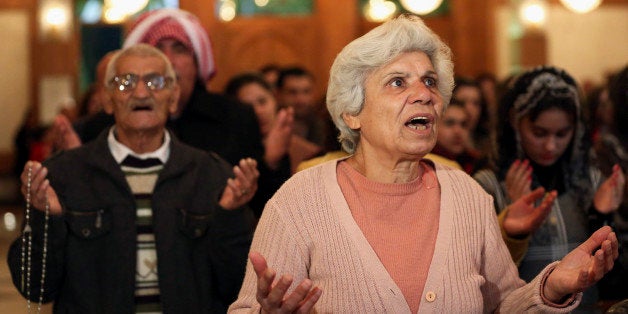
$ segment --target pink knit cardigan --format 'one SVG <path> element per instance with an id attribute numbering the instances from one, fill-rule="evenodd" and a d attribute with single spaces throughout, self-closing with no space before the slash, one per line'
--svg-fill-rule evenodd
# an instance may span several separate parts
<path id="1" fill-rule="evenodd" d="M 251 250 L 260 252 L 267 259 L 269 267 L 274 268 L 278 275 L 289 274 L 294 276 L 293 288 L 305 278 L 309 278 L 324 291 L 315 306 L 316 313 L 411 313 L 402 293 L 381 263 L 354 220 L 337 182 L 336 173 L 337 161 L 331 161 L 298 173 L 288 180 L 268 202 L 255 232 Z M 563 313 L 573 310 L 579 303 L 580 295 L 566 308 L 556 308 L 546 305 L 541 298 L 541 278 L 556 265 L 552 263 L 528 285 L 518 278 L 517 270 L 502 239 L 490 196 L 470 177 L 462 171 L 436 164 L 436 172 L 441 188 L 440 220 L 434 255 L 428 271 L 428 276 L 418 313 L 483 313 L 493 312 L 516 313 L 525 311 Z M 259 313 L 260 307 L 256 299 L 256 275 L 249 260 L 244 281 L 238 298 L 229 309 L 229 313 Z"/>

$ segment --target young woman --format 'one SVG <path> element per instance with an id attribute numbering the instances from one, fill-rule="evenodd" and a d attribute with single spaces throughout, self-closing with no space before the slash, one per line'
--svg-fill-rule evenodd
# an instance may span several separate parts
<path id="1" fill-rule="evenodd" d="M 258 119 L 266 153 L 265 160 L 272 168 L 286 167 L 290 173 L 294 173 L 300 162 L 315 156 L 322 151 L 319 146 L 293 134 L 294 112 L 292 108 L 279 108 L 270 85 L 262 76 L 256 73 L 244 73 L 234 77 L 228 82 L 225 93 L 242 103 L 252 106 Z"/>
<path id="2" fill-rule="evenodd" d="M 532 280 L 549 262 L 560 259 L 590 236 L 592 232 L 589 222 L 592 214 L 608 214 L 616 210 L 620 202 L 625 178 L 617 166 L 610 177 L 603 182 L 599 171 L 591 166 L 588 159 L 590 145 L 586 141 L 579 96 L 576 81 L 564 71 L 554 67 L 539 67 L 522 74 L 514 80 L 510 89 L 506 91 L 500 103 L 500 116 L 508 118 L 500 120 L 499 129 L 497 171 L 483 170 L 474 175 L 480 184 L 494 197 L 496 209 L 500 214 L 502 233 L 514 259 L 519 262 L 519 275 L 526 281 Z M 535 211 L 515 205 L 518 200 L 527 198 L 534 188 L 533 194 L 541 195 L 546 190 L 557 197 L 548 211 Z M 583 307 L 596 301 L 591 291 L 584 294 Z"/>

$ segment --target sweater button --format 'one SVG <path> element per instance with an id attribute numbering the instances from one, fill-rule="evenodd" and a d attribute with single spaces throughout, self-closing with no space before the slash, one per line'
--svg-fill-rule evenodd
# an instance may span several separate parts
<path id="1" fill-rule="evenodd" d="M 435 301 L 436 297 L 436 296 L 435 292 L 431 291 L 429 291 L 427 292 L 425 297 L 428 302 L 432 302 Z"/>

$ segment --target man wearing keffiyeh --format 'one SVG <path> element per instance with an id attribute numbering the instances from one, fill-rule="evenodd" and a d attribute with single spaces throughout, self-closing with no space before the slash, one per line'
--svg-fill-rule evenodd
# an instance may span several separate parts
<path id="1" fill-rule="evenodd" d="M 276 166 L 290 160 L 275 160 L 277 155 L 271 151 L 264 151 L 257 119 L 251 108 L 231 101 L 220 95 L 207 91 L 205 83 L 215 74 L 216 68 L 211 42 L 207 33 L 196 17 L 187 11 L 167 8 L 148 12 L 140 16 L 132 26 L 124 43 L 125 47 L 139 43 L 146 43 L 156 47 L 166 54 L 174 66 L 181 88 L 181 96 L 178 109 L 168 125 L 182 141 L 197 148 L 215 152 L 232 164 L 236 165 L 240 159 L 250 157 L 257 160 L 260 173 L 258 191 L 249 205 L 258 218 L 266 202 L 285 180 L 290 176 L 289 172 L 282 171 L 285 167 Z"/>

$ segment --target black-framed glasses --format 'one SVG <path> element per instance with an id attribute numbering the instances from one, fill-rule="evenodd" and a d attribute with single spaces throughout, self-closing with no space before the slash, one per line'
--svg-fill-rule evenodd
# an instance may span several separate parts
<path id="1" fill-rule="evenodd" d="M 137 86 L 138 82 L 142 81 L 145 85 L 148 90 L 153 91 L 157 91 L 162 90 L 167 87 L 171 85 L 174 80 L 172 77 L 168 77 L 160 74 L 154 73 L 145 75 L 140 77 L 139 75 L 130 73 L 116 76 L 113 78 L 111 84 L 119 91 L 130 91 L 134 90 Z"/>

